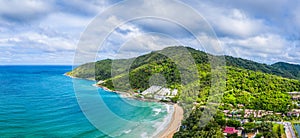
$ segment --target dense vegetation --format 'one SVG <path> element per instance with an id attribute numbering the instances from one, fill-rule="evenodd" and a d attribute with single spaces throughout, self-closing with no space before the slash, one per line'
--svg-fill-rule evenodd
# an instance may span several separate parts
<path id="1" fill-rule="evenodd" d="M 263 64 L 248 60 L 229 56 L 225 56 L 226 61 L 226 65 L 234 67 L 266 73 L 284 77 L 292 79 L 300 79 L 300 66 L 281 62 L 276 63 L 271 65 Z M 96 77 L 95 80 L 103 80 L 107 79 L 111 77 L 111 68 L 112 60 L 108 59 L 99 61 L 95 63 L 90 63 L 84 64 L 75 69 L 71 72 L 68 73 L 75 77 L 81 78 L 85 78 Z M 169 47 L 162 50 L 143 55 L 136 58 L 133 58 L 121 60 L 114 60 L 114 64 L 115 63 L 122 65 L 121 63 L 125 64 L 131 63 L 130 69 L 134 69 L 143 65 L 153 62 L 161 61 L 166 60 L 167 57 L 163 56 L 158 53 L 163 52 L 169 51 L 171 52 L 184 47 L 178 46 L 176 47 Z M 196 64 L 202 64 L 209 63 L 209 60 L 213 55 L 187 47 L 185 47 L 194 59 Z"/>
<path id="2" fill-rule="evenodd" d="M 194 137 L 201 138 L 219 138 L 224 137 L 223 134 L 223 132 L 221 130 L 222 125 L 226 124 L 226 121 L 223 114 L 221 112 L 217 114 L 216 115 L 208 124 L 203 127 L 201 127 L 200 116 L 201 118 L 202 112 L 200 109 L 196 109 L 198 110 L 194 110 L 186 120 L 182 122 L 182 125 L 179 132 L 175 133 L 174 138 L 196 138 Z"/>
<path id="3" fill-rule="evenodd" d="M 128 91 L 138 90 L 142 91 L 148 88 L 151 82 L 149 81 L 153 75 L 158 74 L 162 75 L 165 80 L 165 87 L 180 89 L 180 100 L 188 103 L 192 103 L 196 101 L 201 104 L 205 104 L 209 95 L 211 86 L 211 67 L 209 61 L 213 56 L 209 54 L 189 48 L 181 47 L 170 47 L 159 51 L 150 53 L 136 58 L 115 60 L 108 59 L 99 61 L 95 63 L 88 63 L 83 65 L 68 73 L 69 75 L 82 78 L 90 78 L 94 77 L 97 80 L 105 80 L 102 85 L 114 90 L 117 85 L 117 90 Z M 224 93 L 222 101 L 235 106 L 238 104 L 243 104 L 250 109 L 261 109 L 279 112 L 284 112 L 288 111 L 291 104 L 290 96 L 285 92 L 287 92 L 300 90 L 300 82 L 297 80 L 280 77 L 271 74 L 281 74 L 281 76 L 289 76 L 293 78 L 297 76 L 297 71 L 293 71 L 291 68 L 300 68 L 300 66 L 282 63 L 271 65 L 262 64 L 243 59 L 225 56 L 227 64 L 226 69 L 227 73 L 226 90 Z M 188 84 L 182 84 L 182 78 L 192 78 L 196 76 L 182 76 L 182 71 L 190 72 L 194 68 L 189 69 L 189 67 L 181 68 L 169 57 L 184 60 L 185 56 L 182 54 L 173 54 L 183 49 L 187 49 L 188 51 L 194 59 L 198 71 L 198 75 L 197 79 L 193 79 L 187 80 Z M 114 77 L 110 77 L 112 73 Z M 269 72 L 270 74 L 264 73 L 265 72 Z M 164 55 L 169 55 L 168 57 Z"/>
<path id="4" fill-rule="evenodd" d="M 123 73 L 112 78 L 106 79 L 108 80 L 104 83 L 102 85 L 114 90 L 115 88 L 113 87 L 118 87 L 118 90 L 127 91 L 130 89 L 128 88 L 138 89 L 142 91 L 150 87 L 149 84 L 150 77 L 157 73 L 162 74 L 166 81 L 165 87 L 169 87 L 174 88 L 176 84 L 177 85 L 180 84 L 180 74 L 174 62 L 173 62 L 169 59 L 164 59 L 166 60 L 161 60 L 156 62 L 152 62 L 143 65 L 131 70 L 129 73 Z M 129 85 L 126 80 L 126 79 L 130 79 Z"/>
<path id="5" fill-rule="evenodd" d="M 284 113 L 288 112 L 293 105 L 291 98 L 286 92 L 296 91 L 300 91 L 300 83 L 299 79 L 300 66 L 284 63 L 278 63 L 271 65 L 262 64 L 248 60 L 226 56 L 214 56 L 191 48 L 179 47 L 170 47 L 162 50 L 150 53 L 136 58 L 112 60 L 108 59 L 99 61 L 95 63 L 88 63 L 78 67 L 67 74 L 75 77 L 84 78 L 92 78 L 105 81 L 101 85 L 109 88 L 113 90 L 130 91 L 138 92 L 138 90 L 143 91 L 154 83 L 149 81 L 157 74 L 161 75 L 166 80 L 162 81 L 158 80 L 159 84 L 166 87 L 179 89 L 179 96 L 177 97 L 186 111 L 189 110 L 188 118 L 183 122 L 183 127 L 180 132 L 176 133 L 175 137 L 222 137 L 221 127 L 227 124 L 234 125 L 236 122 L 224 121 L 224 117 L 217 114 L 205 127 L 199 127 L 199 119 L 201 116 L 201 110 L 191 110 L 195 102 L 200 106 L 205 106 L 209 97 L 213 94 L 211 90 L 212 68 L 210 62 L 211 58 L 226 58 L 226 66 L 222 67 L 226 70 L 226 88 L 221 99 L 224 105 L 230 105 L 237 108 L 238 104 L 243 104 L 248 109 L 265 110 Z M 193 58 L 196 65 L 194 69 L 188 62 L 188 59 L 185 59 L 186 55 L 182 54 L 175 54 L 182 49 L 187 49 L 190 54 Z M 262 130 L 264 136 L 273 136 L 277 135 L 274 127 L 274 133 Z M 179 67 L 177 62 L 171 59 L 179 59 L 187 62 Z M 262 128 L 272 129 L 272 124 L 262 124 Z M 196 69 L 198 74 L 185 74 L 182 72 L 191 72 Z M 229 108 L 231 106 L 220 106 L 221 109 Z M 183 83 L 182 79 L 186 79 Z"/>
<path id="6" fill-rule="evenodd" d="M 104 60 L 98 61 L 95 63 L 87 63 L 80 66 L 76 68 L 72 71 L 67 73 L 66 74 L 71 76 L 80 78 L 91 79 L 102 80 L 107 79 L 111 77 L 111 67 L 112 61 L 111 59 L 108 59 Z"/>
<path id="7" fill-rule="evenodd" d="M 267 138 L 279 138 L 283 135 L 285 135 L 285 131 L 284 130 L 283 125 L 276 124 L 269 122 L 261 122 L 257 123 L 253 122 L 249 122 L 241 125 L 240 121 L 229 119 L 226 120 L 224 114 L 221 112 L 217 112 L 207 125 L 201 127 L 201 121 L 200 119 L 203 112 L 200 108 L 197 108 L 197 109 L 193 111 L 187 119 L 182 122 L 182 125 L 179 132 L 175 133 L 174 137 L 177 138 L 187 138 L 185 137 L 192 138 L 219 138 L 224 137 L 223 134 L 222 129 L 226 126 L 231 126 L 236 128 L 239 127 L 243 127 L 246 133 L 253 133 L 257 130 L 259 130 L 260 134 L 257 134 L 257 138 L 263 136 Z M 231 138 L 237 138 L 237 134 L 233 134 L 231 135 L 227 135 L 227 137 Z"/>
<path id="8" fill-rule="evenodd" d="M 273 75 L 266 74 L 243 69 L 239 69 L 232 67 L 227 67 L 227 90 L 224 94 L 223 102 L 231 104 L 235 106 L 238 104 L 243 104 L 249 109 L 260 109 L 279 112 L 284 112 L 288 111 L 292 103 L 289 95 L 284 92 L 288 92 L 300 90 L 300 82 L 297 80 L 293 80 L 280 77 Z"/>
<path id="9" fill-rule="evenodd" d="M 293 76 L 291 77 L 299 80 L 300 78 L 300 67 L 299 65 L 295 65 L 287 63 L 281 62 L 279 62 L 272 65 L 272 67 L 273 67 L 283 72 L 285 72 L 283 73 L 287 75 L 285 76 Z"/>
<path id="10" fill-rule="evenodd" d="M 261 72 L 275 75 L 280 76 L 287 78 L 294 79 L 300 79 L 300 67 L 299 65 L 295 65 L 282 62 L 279 62 L 271 65 L 263 64 L 248 60 L 239 58 L 235 58 L 230 56 L 225 56 L 227 66 L 231 66 L 235 67 L 242 68 L 250 70 L 257 71 Z"/>

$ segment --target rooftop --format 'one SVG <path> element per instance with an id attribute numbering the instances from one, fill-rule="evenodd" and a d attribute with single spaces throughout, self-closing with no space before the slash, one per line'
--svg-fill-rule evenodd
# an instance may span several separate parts
<path id="1" fill-rule="evenodd" d="M 226 126 L 223 132 L 225 133 L 232 134 L 233 134 L 238 132 L 239 131 L 234 128 L 235 127 L 230 127 Z"/>

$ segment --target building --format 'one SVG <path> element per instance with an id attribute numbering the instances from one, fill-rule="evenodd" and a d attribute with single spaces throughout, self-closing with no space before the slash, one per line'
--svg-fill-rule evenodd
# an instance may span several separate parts
<path id="1" fill-rule="evenodd" d="M 170 88 L 165 88 L 161 86 L 152 86 L 150 87 L 141 93 L 144 97 L 151 97 L 157 100 L 169 100 L 169 98 L 171 98 L 177 95 L 178 91 L 179 90 L 175 89 L 171 90 Z"/>
<path id="2" fill-rule="evenodd" d="M 224 135 L 233 134 L 238 133 L 238 129 L 237 131 L 234 127 L 229 127 L 227 125 L 223 131 Z"/>
<path id="3" fill-rule="evenodd" d="M 292 98 L 292 100 L 300 100 L 300 92 L 288 92 L 288 93 Z"/>

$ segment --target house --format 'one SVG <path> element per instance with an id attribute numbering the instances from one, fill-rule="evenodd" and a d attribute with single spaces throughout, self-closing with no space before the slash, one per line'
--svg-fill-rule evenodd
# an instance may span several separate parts
<path id="1" fill-rule="evenodd" d="M 240 108 L 244 107 L 244 105 L 242 104 L 238 104 L 236 105 Z"/>
<path id="2" fill-rule="evenodd" d="M 300 113 L 300 109 L 292 109 L 293 112 L 296 112 Z"/>
<path id="3" fill-rule="evenodd" d="M 300 100 L 300 92 L 288 92 L 288 93 L 292 98 L 292 100 Z"/>
<path id="4" fill-rule="evenodd" d="M 230 127 L 226 126 L 223 132 L 225 136 L 226 135 L 229 134 L 233 134 L 238 133 L 238 129 L 237 131 L 234 127 Z"/>
<path id="5" fill-rule="evenodd" d="M 288 112 L 287 115 L 289 117 L 296 116 L 294 117 L 299 117 L 300 115 L 300 113 L 298 112 L 294 112 L 296 111 L 292 112 Z"/>
<path id="6" fill-rule="evenodd" d="M 298 95 L 294 96 L 293 94 L 292 99 L 292 100 L 296 100 L 294 101 L 300 100 L 300 96 Z"/>
<path id="7" fill-rule="evenodd" d="M 224 111 L 222 112 L 226 114 L 230 112 L 230 110 L 224 110 Z"/>

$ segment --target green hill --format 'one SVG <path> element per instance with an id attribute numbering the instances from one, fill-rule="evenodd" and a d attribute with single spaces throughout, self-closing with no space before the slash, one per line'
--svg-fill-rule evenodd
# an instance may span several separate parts
<path id="1" fill-rule="evenodd" d="M 294 79 L 300 79 L 300 65 L 295 65 L 287 63 L 280 62 L 270 65 L 260 63 L 245 59 L 232 57 L 233 56 L 224 56 L 226 60 L 226 65 L 229 66 L 261 72 L 275 75 L 280 76 L 287 78 Z M 104 80 L 110 78 L 111 74 L 111 69 L 112 59 L 104 59 L 106 60 L 97 61 L 95 65 L 95 63 L 88 63 L 82 65 L 67 74 L 75 77 L 88 79 L 92 77 L 97 80 Z M 184 48 L 180 46 L 175 47 L 169 47 L 159 51 L 152 52 L 148 54 L 143 55 L 136 58 L 124 59 L 121 60 L 119 59 L 113 61 L 115 62 L 119 61 L 124 63 L 124 64 L 133 62 L 129 68 L 134 69 L 145 64 L 153 62 L 165 60 L 167 58 L 158 53 L 161 51 L 170 51 L 175 50 L 179 48 Z M 189 47 L 184 47 L 189 51 L 197 64 L 209 63 L 209 58 L 213 55 L 200 51 L 199 51 Z M 97 70 L 95 73 L 95 69 Z"/>
<path id="2" fill-rule="evenodd" d="M 226 87 L 222 95 L 221 100 L 224 106 L 220 106 L 219 109 L 233 108 L 237 108 L 238 105 L 243 104 L 246 109 L 266 110 L 285 113 L 295 106 L 292 102 L 290 97 L 286 92 L 296 91 L 300 91 L 300 85 L 299 76 L 300 66 L 281 62 L 271 65 L 263 64 L 248 60 L 229 56 L 216 56 L 187 47 L 178 46 L 174 47 L 170 47 L 134 58 L 126 59 L 118 59 L 114 60 L 108 59 L 82 65 L 67 73 L 68 75 L 81 78 L 100 80 L 104 81 L 101 85 L 113 90 L 134 92 L 146 90 L 152 84 L 163 85 L 171 89 L 175 88 L 179 90 L 179 94 L 172 100 L 175 101 L 179 100 L 186 112 L 191 116 L 182 123 L 187 127 L 174 135 L 175 137 L 190 136 L 188 137 L 199 136 L 207 137 L 214 136 L 222 136 L 220 129 L 222 122 L 224 118 L 217 120 L 221 114 L 220 111 L 209 124 L 202 129 L 194 126 L 199 123 L 199 119 L 202 111 L 196 110 L 191 110 L 195 103 L 201 106 L 206 105 L 210 95 L 212 95 L 214 88 L 212 87 L 212 76 L 217 74 L 213 74 L 210 59 L 217 59 L 216 61 L 226 58 L 226 66 L 221 67 L 226 71 Z M 190 64 L 189 55 L 193 58 L 195 64 Z M 154 76 L 159 76 L 165 80 L 155 80 Z M 180 51 L 187 50 L 189 54 Z M 196 70 L 197 74 L 190 73 Z M 223 71 L 219 74 L 225 74 Z"/>
<path id="3" fill-rule="evenodd" d="M 298 65 L 291 64 L 282 62 L 279 62 L 271 65 L 272 67 L 277 69 L 278 70 L 282 71 L 285 76 L 287 77 L 292 76 L 289 78 L 294 78 L 300 80 L 300 66 Z"/>
<path id="4" fill-rule="evenodd" d="M 105 80 L 101 85 L 113 90 L 124 91 L 142 91 L 150 87 L 149 81 L 154 74 L 161 74 L 165 79 L 166 87 L 179 89 L 180 94 L 180 100 L 186 102 L 191 102 L 206 103 L 211 87 L 211 67 L 209 61 L 211 57 L 221 58 L 187 47 L 176 46 L 178 47 L 169 47 L 159 51 L 155 51 L 135 58 L 127 59 L 120 59 L 114 60 L 108 59 L 82 65 L 67 74 L 71 76 L 89 79 L 94 78 L 97 80 Z M 285 92 L 296 91 L 300 90 L 300 82 L 296 79 L 298 74 L 292 68 L 300 69 L 299 65 L 293 65 L 281 63 L 270 65 L 263 64 L 248 60 L 226 56 L 225 55 L 226 63 L 227 78 L 226 81 L 226 92 L 224 93 L 223 102 L 231 104 L 235 106 L 238 104 L 245 104 L 246 108 L 257 109 L 261 109 L 286 112 L 291 105 L 290 96 Z M 188 79 L 196 76 L 181 76 L 183 70 L 189 72 L 193 69 L 179 69 L 176 63 L 164 54 L 171 54 L 183 49 L 187 49 L 195 61 L 198 73 L 197 79 L 193 83 L 193 79 L 188 80 L 189 84 L 182 84 L 182 78 Z M 184 61 L 187 60 L 183 54 L 174 54 L 173 57 Z M 113 66 L 113 73 L 111 71 Z"/>

